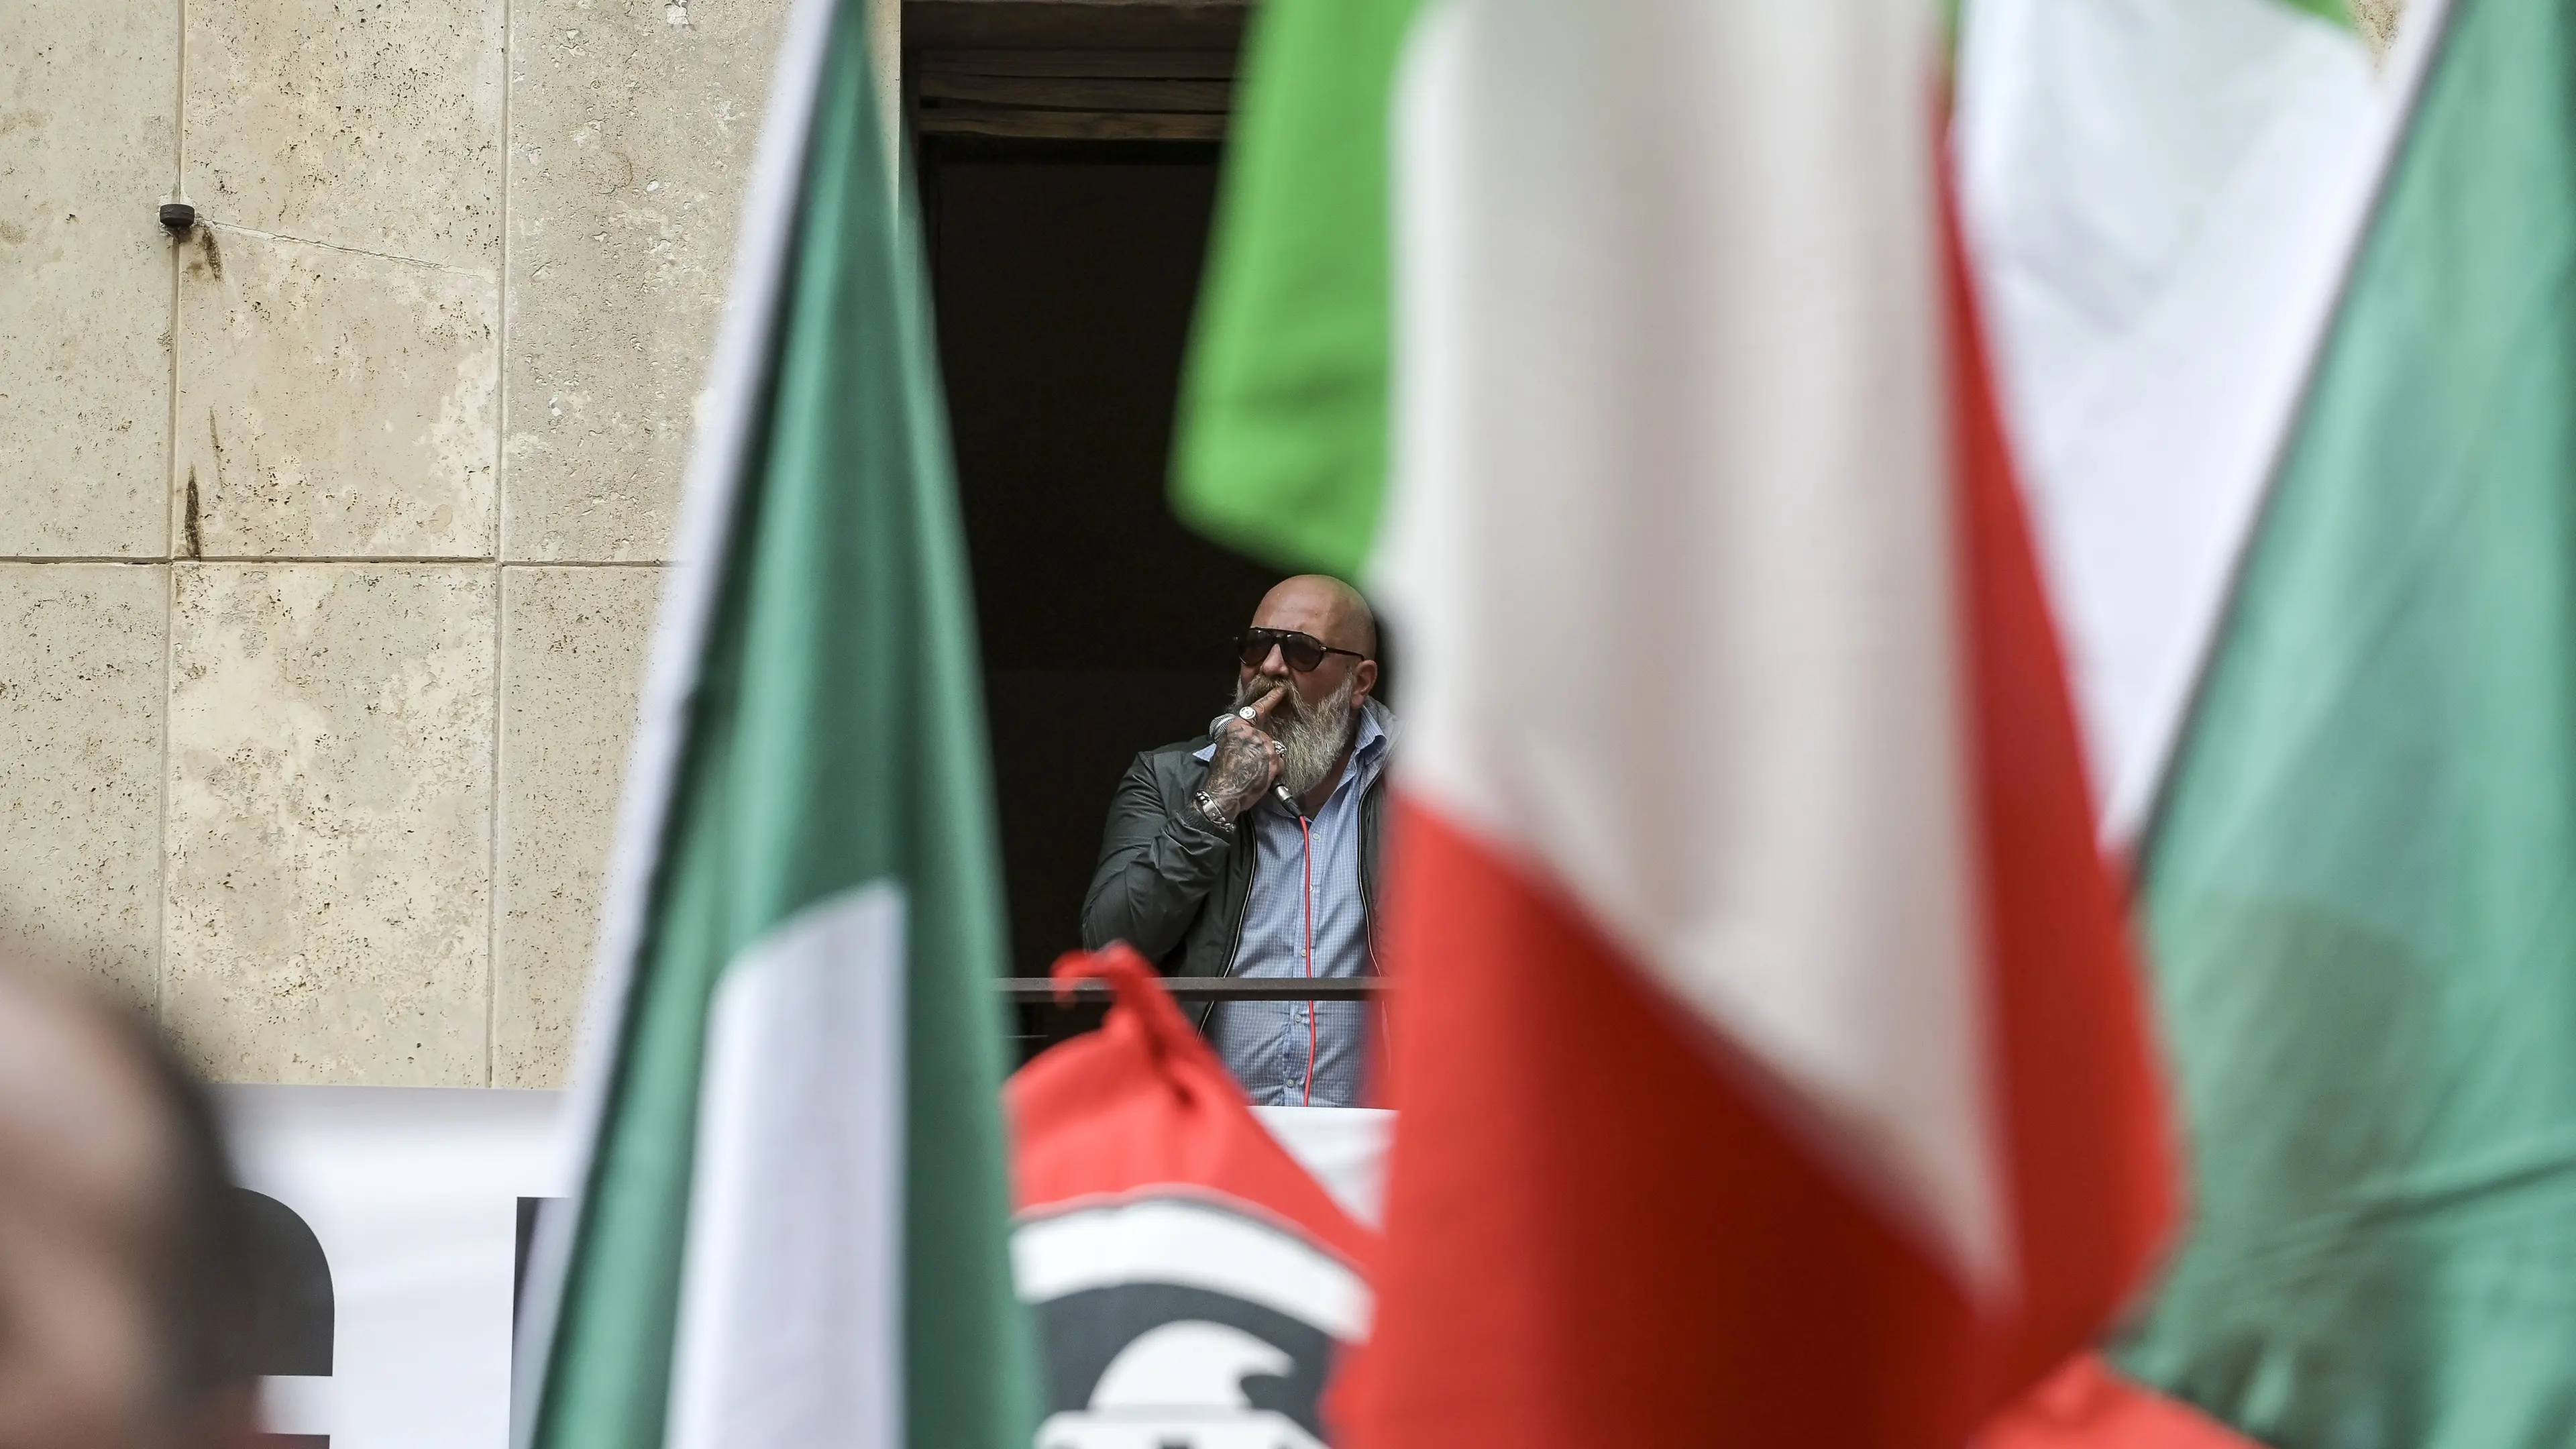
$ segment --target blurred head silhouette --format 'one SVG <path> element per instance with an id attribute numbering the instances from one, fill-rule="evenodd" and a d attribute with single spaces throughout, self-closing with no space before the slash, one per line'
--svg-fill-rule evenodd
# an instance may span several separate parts
<path id="1" fill-rule="evenodd" d="M 220 1138 L 203 1092 L 144 1023 L 72 982 L 15 960 L 0 958 L 0 1449 L 104 1449 L 250 1445 L 257 1427 L 248 1251 Z"/>

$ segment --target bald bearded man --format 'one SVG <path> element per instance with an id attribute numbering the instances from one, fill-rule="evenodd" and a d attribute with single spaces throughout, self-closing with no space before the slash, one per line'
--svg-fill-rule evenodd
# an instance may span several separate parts
<path id="1" fill-rule="evenodd" d="M 0 1449 L 249 1449 L 258 1442 L 251 1265 L 220 1138 L 203 1094 L 140 1022 L 66 981 L 0 960 Z"/>
<path id="2" fill-rule="evenodd" d="M 1086 897 L 1082 936 L 1090 949 L 1123 939 L 1175 977 L 1347 977 L 1375 974 L 1374 900 L 1386 772 L 1396 722 L 1374 695 L 1379 675 L 1376 622 L 1363 596 L 1339 579 L 1310 574 L 1282 581 L 1265 596 L 1238 646 L 1238 686 L 1208 733 L 1141 753 L 1111 801 L 1099 865 Z M 1202 1005 L 1196 1019 L 1257 1105 L 1360 1106 L 1366 1032 L 1376 1008 L 1363 1002 L 1298 1002 Z"/>

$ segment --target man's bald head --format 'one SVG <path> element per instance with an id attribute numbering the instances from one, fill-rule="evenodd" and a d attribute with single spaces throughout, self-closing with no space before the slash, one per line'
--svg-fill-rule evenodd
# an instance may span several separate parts
<path id="1" fill-rule="evenodd" d="M 1333 650 L 1303 669 L 1289 659 L 1285 641 L 1248 635 L 1231 704 L 1235 710 L 1270 711 L 1260 717 L 1281 752 L 1279 782 L 1293 797 L 1328 791 L 1347 759 L 1360 714 L 1366 709 L 1379 680 L 1378 634 L 1372 609 L 1356 589 L 1331 576 L 1312 574 L 1286 578 L 1267 592 L 1251 620 L 1253 629 L 1306 635 Z M 1313 660 L 1313 651 L 1300 643 L 1300 656 Z"/>
<path id="2" fill-rule="evenodd" d="M 40 1445 L 77 1449 L 146 1445 L 176 1449 L 242 1440 L 254 1426 L 248 1343 L 250 1276 L 222 1147 L 202 1094 L 142 1023 L 65 979 L 0 961 L 0 1326 L 0 1449 Z"/>
<path id="3" fill-rule="evenodd" d="M 1290 629 L 1310 634 L 1334 648 L 1354 650 L 1372 659 L 1378 652 L 1378 632 L 1373 610 L 1359 590 L 1337 578 L 1319 573 L 1284 578 L 1265 595 L 1252 620 L 1253 627 Z"/>

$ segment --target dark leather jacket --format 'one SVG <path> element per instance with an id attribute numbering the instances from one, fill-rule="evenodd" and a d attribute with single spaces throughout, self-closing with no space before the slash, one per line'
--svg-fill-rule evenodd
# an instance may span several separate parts
<path id="1" fill-rule="evenodd" d="M 1258 851 L 1248 820 L 1227 833 L 1209 823 L 1192 799 L 1205 780 L 1207 765 L 1193 756 L 1210 741 L 1203 735 L 1139 754 L 1110 802 L 1099 864 L 1085 898 L 1081 936 L 1087 950 L 1125 939 L 1169 977 L 1219 977 L 1232 974 Z M 1387 771 L 1381 771 L 1362 799 L 1359 844 L 1364 915 L 1372 959 L 1381 957 L 1375 900 Z"/>

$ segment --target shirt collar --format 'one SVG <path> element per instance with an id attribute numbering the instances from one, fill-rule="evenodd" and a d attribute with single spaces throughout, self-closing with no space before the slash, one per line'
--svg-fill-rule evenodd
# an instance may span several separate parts
<path id="1" fill-rule="evenodd" d="M 1372 698 L 1364 704 L 1353 753 L 1355 759 L 1372 760 L 1390 745 L 1392 738 L 1393 717 L 1380 702 Z"/>

